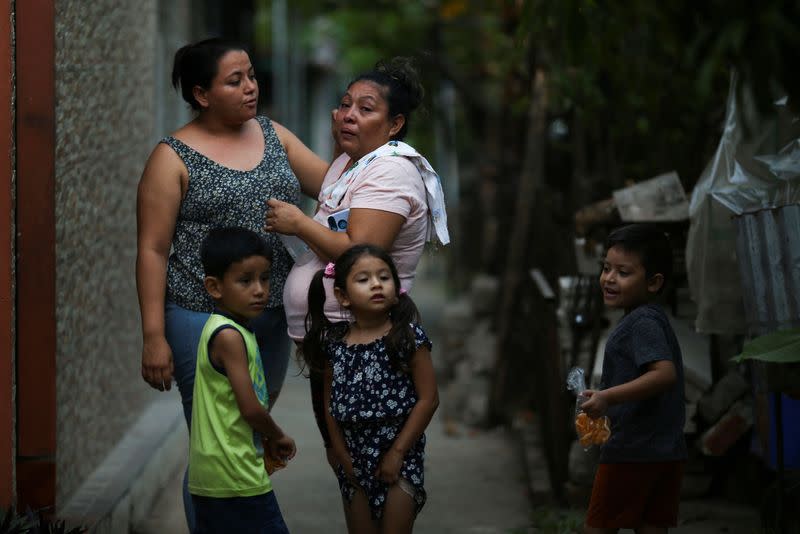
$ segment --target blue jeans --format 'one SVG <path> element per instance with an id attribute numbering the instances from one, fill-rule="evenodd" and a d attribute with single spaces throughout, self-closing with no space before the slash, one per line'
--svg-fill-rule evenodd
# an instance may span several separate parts
<path id="1" fill-rule="evenodd" d="M 174 375 L 181 396 L 185 418 L 190 430 L 197 348 L 202 330 L 209 316 L 208 313 L 192 311 L 179 306 L 173 302 L 167 301 L 165 307 L 165 335 L 173 354 Z M 283 307 L 267 309 L 251 323 L 257 339 L 264 369 L 271 405 L 282 387 L 287 372 L 290 349 L 286 320 Z M 190 532 L 195 533 L 195 524 L 191 498 L 188 492 L 188 469 L 184 476 L 183 493 L 184 507 Z"/>
<path id="2" fill-rule="evenodd" d="M 285 523 L 273 491 L 262 495 L 249 497 L 216 498 L 193 495 L 192 497 L 196 512 L 197 520 L 196 534 L 290 534 Z"/>

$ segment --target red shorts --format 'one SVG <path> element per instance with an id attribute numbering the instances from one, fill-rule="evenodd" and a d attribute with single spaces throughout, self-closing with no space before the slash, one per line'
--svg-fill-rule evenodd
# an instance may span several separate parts
<path id="1" fill-rule="evenodd" d="M 685 461 L 674 461 L 673 462 L 600 464 L 596 472 L 586 519 L 586 525 L 595 528 L 632 528 L 646 526 L 669 528 L 677 525 L 680 490 Z"/>

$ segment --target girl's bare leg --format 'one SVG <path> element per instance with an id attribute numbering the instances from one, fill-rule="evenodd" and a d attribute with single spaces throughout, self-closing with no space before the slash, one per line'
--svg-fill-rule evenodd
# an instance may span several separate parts
<path id="1" fill-rule="evenodd" d="M 379 534 L 378 526 L 376 522 L 372 519 L 367 498 L 363 491 L 356 491 L 354 497 L 350 503 L 343 499 L 343 505 L 348 532 L 350 534 Z"/>
<path id="2" fill-rule="evenodd" d="M 398 484 L 394 484 L 388 490 L 381 522 L 381 534 L 410 534 L 412 531 L 416 513 L 416 504 L 411 496 L 401 488 Z"/>

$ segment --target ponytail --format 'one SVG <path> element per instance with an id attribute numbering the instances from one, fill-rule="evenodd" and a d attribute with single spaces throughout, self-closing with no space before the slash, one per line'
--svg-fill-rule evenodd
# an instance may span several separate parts
<path id="1" fill-rule="evenodd" d="M 211 38 L 183 46 L 174 54 L 173 67 L 171 77 L 172 84 L 175 89 L 180 88 L 183 99 L 196 111 L 203 109 L 194 97 L 194 87 L 198 86 L 206 90 L 210 88 L 213 80 L 218 73 L 218 64 L 221 58 L 230 51 L 246 51 L 245 47 L 238 43 L 219 38 Z"/>
<path id="2" fill-rule="evenodd" d="M 305 324 L 306 334 L 303 341 L 302 353 L 305 363 L 313 371 L 323 371 L 325 367 L 325 360 L 324 347 L 326 334 L 332 323 L 325 317 L 324 308 L 326 296 L 323 280 L 324 270 L 318 270 L 312 279 L 308 294 L 308 311 L 305 318 Z"/>
<path id="3" fill-rule="evenodd" d="M 409 359 L 414 353 L 416 349 L 415 335 L 411 323 L 421 323 L 421 318 L 419 312 L 414 302 L 407 293 L 401 292 L 398 296 L 398 302 L 390 311 L 392 326 L 385 339 L 385 345 L 392 367 L 396 370 L 404 372 L 410 372 Z"/>

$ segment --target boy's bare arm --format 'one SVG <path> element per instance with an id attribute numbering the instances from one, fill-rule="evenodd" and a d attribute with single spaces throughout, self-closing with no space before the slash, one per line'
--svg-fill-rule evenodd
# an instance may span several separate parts
<path id="1" fill-rule="evenodd" d="M 213 361 L 224 368 L 233 391 L 240 412 L 247 423 L 269 440 L 285 442 L 287 447 L 292 450 L 286 452 L 287 459 L 291 459 L 295 454 L 294 442 L 280 428 L 274 421 L 267 410 L 258 399 L 254 390 L 252 380 L 249 373 L 245 343 L 240 333 L 232 328 L 225 328 L 215 336 L 210 348 L 211 357 Z"/>
<path id="2" fill-rule="evenodd" d="M 675 383 L 677 375 L 673 362 L 669 360 L 660 360 L 648 364 L 647 369 L 642 375 L 631 381 L 603 390 L 586 390 L 582 394 L 589 399 L 580 406 L 590 417 L 599 417 L 605 414 L 609 406 L 632 401 L 642 400 L 656 395 L 665 391 Z"/>

